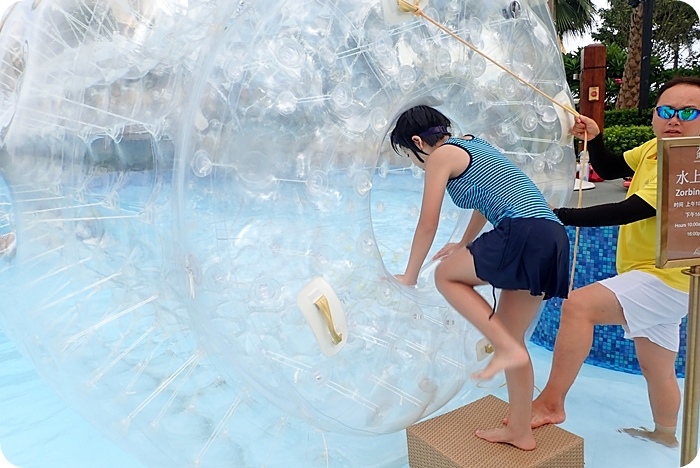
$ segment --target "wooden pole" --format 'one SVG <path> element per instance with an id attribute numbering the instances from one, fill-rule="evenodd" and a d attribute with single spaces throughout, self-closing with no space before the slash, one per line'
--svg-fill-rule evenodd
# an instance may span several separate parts
<path id="1" fill-rule="evenodd" d="M 551 16 L 556 28 L 556 12 L 554 0 L 548 0 L 548 5 Z"/>
<path id="2" fill-rule="evenodd" d="M 580 113 L 595 120 L 602 132 L 604 126 L 605 96 L 606 64 L 606 46 L 602 44 L 592 44 L 583 48 L 581 56 L 580 93 Z"/>
<path id="3" fill-rule="evenodd" d="M 700 306 L 700 266 L 692 266 L 688 272 L 690 276 L 689 307 L 687 326 L 686 369 L 685 375 L 683 417 L 681 440 L 681 466 L 686 466 L 694 460 L 698 452 L 698 432 L 700 405 L 700 359 L 697 358 L 700 351 Z"/>

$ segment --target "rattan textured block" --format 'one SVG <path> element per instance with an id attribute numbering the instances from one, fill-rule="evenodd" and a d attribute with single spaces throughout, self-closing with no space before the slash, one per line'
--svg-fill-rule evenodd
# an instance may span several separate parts
<path id="1" fill-rule="evenodd" d="M 500 468 L 508 467 L 529 468 L 580 468 L 584 466 L 583 438 L 553 425 L 544 426 L 534 430 L 537 447 L 534 451 L 524 451 L 506 444 L 489 443 L 475 436 L 475 430 L 499 427 L 508 409 L 507 403 L 490 395 L 467 405 L 442 415 L 411 426 L 407 429 L 408 455 L 410 468 Z"/>

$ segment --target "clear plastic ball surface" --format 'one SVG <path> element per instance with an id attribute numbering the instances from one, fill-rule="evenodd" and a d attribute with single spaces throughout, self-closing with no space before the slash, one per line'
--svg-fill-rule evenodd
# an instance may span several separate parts
<path id="1" fill-rule="evenodd" d="M 1 74 L 0 100 L 0 283 L 2 328 L 33 361 L 42 377 L 98 428 L 150 466 L 400 466 L 406 462 L 404 428 L 429 415 L 453 408 L 485 392 L 467 378 L 478 364 L 475 347 L 482 336 L 445 302 L 433 285 L 434 262 L 426 265 L 416 288 L 404 288 L 393 279 L 405 266 L 420 205 L 421 171 L 391 150 L 387 137 L 399 114 L 417 103 L 435 106 L 451 119 L 456 133 L 473 134 L 490 141 L 530 176 L 553 205 L 567 200 L 575 166 L 566 113 L 531 88 L 535 87 L 565 106 L 572 103 L 546 2 L 430 0 L 423 11 L 486 55 L 490 61 L 424 20 L 399 11 L 392 1 L 192 0 L 27 0 L 17 3 L 3 18 L 0 33 Z M 445 201 L 436 248 L 461 235 L 470 215 Z"/>

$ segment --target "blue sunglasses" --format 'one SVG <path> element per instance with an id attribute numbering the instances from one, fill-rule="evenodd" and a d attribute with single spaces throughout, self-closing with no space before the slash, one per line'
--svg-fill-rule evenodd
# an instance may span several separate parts
<path id="1" fill-rule="evenodd" d="M 668 120 L 672 119 L 673 117 L 677 115 L 680 121 L 690 121 L 694 120 L 700 116 L 700 110 L 696 108 L 688 107 L 680 109 L 677 109 L 670 106 L 657 106 L 656 111 L 658 116 L 663 119 Z"/>

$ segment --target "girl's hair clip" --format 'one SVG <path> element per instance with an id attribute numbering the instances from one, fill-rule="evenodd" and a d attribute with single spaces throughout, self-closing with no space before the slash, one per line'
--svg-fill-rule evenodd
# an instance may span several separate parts
<path id="1" fill-rule="evenodd" d="M 438 134 L 445 134 L 449 133 L 447 127 L 443 126 L 438 126 L 436 127 L 432 127 L 425 131 L 419 134 L 418 135 L 418 136 L 423 137 L 425 137 Z"/>

